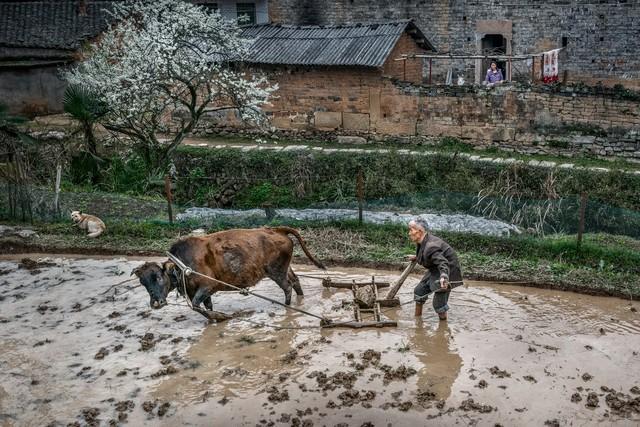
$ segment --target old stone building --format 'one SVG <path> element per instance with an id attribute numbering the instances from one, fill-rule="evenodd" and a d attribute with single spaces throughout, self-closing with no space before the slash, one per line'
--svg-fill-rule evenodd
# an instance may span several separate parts
<path id="1" fill-rule="evenodd" d="M 418 27 L 411 21 L 392 22 L 318 27 L 312 26 L 262 25 L 244 28 L 242 36 L 254 40 L 247 61 L 254 72 L 268 75 L 272 84 L 278 84 L 278 89 L 270 105 L 265 108 L 273 126 L 280 129 L 309 130 L 343 130 L 349 132 L 378 132 L 382 134 L 412 134 L 415 130 L 415 123 L 398 120 L 402 114 L 413 115 L 417 105 L 413 99 L 407 98 L 406 102 L 388 102 L 390 94 L 397 91 L 391 81 L 402 81 L 417 84 L 422 83 L 422 67 L 420 61 L 398 61 L 399 55 L 431 52 L 435 50 Z M 222 121 L 227 121 L 230 117 L 224 117 Z"/>
<path id="2" fill-rule="evenodd" d="M 61 71 L 77 60 L 83 44 L 90 42 L 106 29 L 110 16 L 108 12 L 113 6 L 114 0 L 57 0 L 53 1 L 35 0 L 0 1 L 0 103 L 6 105 L 12 113 L 30 116 L 62 112 L 63 94 L 67 84 L 59 78 Z M 239 19 L 241 25 L 269 23 L 267 0 L 244 2 L 233 0 L 193 0 L 193 2 L 213 11 L 217 11 L 226 19 Z"/>
<path id="3" fill-rule="evenodd" d="M 0 102 L 6 105 L 12 113 L 30 116 L 62 111 L 62 99 L 66 84 L 60 78 L 60 71 L 76 60 L 76 55 L 83 43 L 93 39 L 107 27 L 107 11 L 113 2 L 107 1 L 9 1 L 0 3 Z"/>
<path id="4" fill-rule="evenodd" d="M 601 81 L 606 85 L 622 84 L 627 87 L 640 87 L 640 57 L 639 53 L 640 27 L 640 2 L 629 0 L 555 0 L 541 1 L 521 0 L 499 1 L 439 0 L 406 0 L 388 1 L 344 0 L 305 1 L 293 0 L 269 0 L 270 21 L 295 24 L 330 25 L 376 20 L 413 19 L 441 53 L 478 54 L 487 51 L 520 54 L 535 53 L 564 46 L 560 64 L 561 72 L 566 70 L 568 81 L 583 81 L 591 84 Z M 463 74 L 468 81 L 478 81 L 488 65 L 481 61 L 470 60 L 453 62 L 437 60 L 434 66 L 439 73 L 439 83 L 444 81 L 443 74 L 448 67 L 453 67 L 454 75 Z M 519 74 L 528 75 L 530 64 L 514 64 L 514 76 Z"/>

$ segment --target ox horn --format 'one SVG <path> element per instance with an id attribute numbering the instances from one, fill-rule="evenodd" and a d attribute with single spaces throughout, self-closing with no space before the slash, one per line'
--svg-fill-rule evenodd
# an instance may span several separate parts
<path id="1" fill-rule="evenodd" d="M 176 264 L 173 262 L 169 260 L 166 260 L 162 265 L 163 270 L 167 271 L 176 267 Z"/>
<path id="2" fill-rule="evenodd" d="M 141 266 L 137 266 L 139 267 L 134 268 L 131 273 L 130 277 L 134 275 L 134 274 L 139 277 L 138 274 L 140 270 Z"/>

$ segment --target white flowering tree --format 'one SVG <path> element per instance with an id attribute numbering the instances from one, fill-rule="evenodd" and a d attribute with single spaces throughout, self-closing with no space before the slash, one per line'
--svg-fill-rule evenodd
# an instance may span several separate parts
<path id="1" fill-rule="evenodd" d="M 86 50 L 85 60 L 64 75 L 69 83 L 84 87 L 96 95 L 109 111 L 99 120 L 105 128 L 126 140 L 147 164 L 150 176 L 164 172 L 171 159 L 172 154 L 205 114 L 216 111 L 237 110 L 243 120 L 260 120 L 262 107 L 275 87 L 269 86 L 265 78 L 246 75 L 239 65 L 247 53 L 248 41 L 240 38 L 237 24 L 192 4 L 174 0 L 131 0 L 123 3 L 115 2 L 112 24 L 96 43 Z"/>

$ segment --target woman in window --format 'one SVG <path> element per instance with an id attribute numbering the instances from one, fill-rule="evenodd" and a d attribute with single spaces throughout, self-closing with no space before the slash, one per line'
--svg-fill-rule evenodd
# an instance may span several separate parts
<path id="1" fill-rule="evenodd" d="M 485 82 L 488 86 L 492 86 L 496 84 L 501 84 L 504 80 L 504 78 L 501 70 L 497 68 L 497 62 L 493 61 L 490 66 L 486 73 Z"/>

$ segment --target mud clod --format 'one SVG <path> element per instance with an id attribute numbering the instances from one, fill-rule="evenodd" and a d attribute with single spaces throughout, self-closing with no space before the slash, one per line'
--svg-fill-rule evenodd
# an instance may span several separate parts
<path id="1" fill-rule="evenodd" d="M 23 258 L 18 265 L 19 269 L 24 269 L 30 271 L 32 275 L 36 275 L 40 273 L 40 268 L 46 268 L 56 266 L 56 264 L 54 263 L 43 261 L 36 261 L 32 259 L 28 258 Z"/>
<path id="2" fill-rule="evenodd" d="M 582 401 L 582 398 L 580 394 L 576 392 L 577 393 L 572 394 L 571 398 L 571 402 L 576 403 Z"/>
<path id="3" fill-rule="evenodd" d="M 537 383 L 537 381 L 534 377 L 530 375 L 525 375 L 527 376 L 523 376 L 523 380 L 524 378 L 525 380 L 533 383 Z"/>
<path id="4" fill-rule="evenodd" d="M 133 410 L 135 406 L 134 402 L 130 400 L 126 400 L 128 401 L 121 401 L 116 403 L 115 406 L 115 410 L 118 412 L 129 412 Z"/>
<path id="5" fill-rule="evenodd" d="M 464 401 L 460 404 L 459 409 L 467 412 L 470 411 L 474 411 L 482 413 L 488 413 L 493 411 L 495 409 L 489 405 L 485 405 L 477 403 L 471 398 Z"/>
<path id="6" fill-rule="evenodd" d="M 98 352 L 95 354 L 94 359 L 98 360 L 105 359 L 103 358 L 109 354 L 109 350 L 103 347 L 104 348 L 100 348 Z"/>
<path id="7" fill-rule="evenodd" d="M 483 380 L 480 380 L 476 386 L 477 387 L 483 389 L 487 387 L 488 385 L 487 381 Z"/>
<path id="8" fill-rule="evenodd" d="M 376 363 L 377 365 L 381 358 L 381 353 L 377 351 L 370 349 L 368 349 L 362 354 L 361 359 L 365 362 L 367 362 L 375 365 Z"/>
<path id="9" fill-rule="evenodd" d="M 178 369 L 171 365 L 169 365 L 164 368 L 152 374 L 151 375 L 152 378 L 157 378 L 163 376 L 174 374 L 178 372 Z"/>
<path id="10" fill-rule="evenodd" d="M 499 378 L 511 377 L 511 374 L 504 370 L 500 370 L 497 366 L 495 366 L 491 368 L 490 367 L 489 371 L 493 376 L 497 376 Z"/>
<path id="11" fill-rule="evenodd" d="M 589 381 L 594 377 L 588 373 L 583 373 L 581 377 L 583 380 L 584 382 Z"/>
<path id="12" fill-rule="evenodd" d="M 297 358 L 298 356 L 298 352 L 294 349 L 292 349 L 286 354 L 281 359 L 282 362 L 286 364 L 294 362 Z"/>
<path id="13" fill-rule="evenodd" d="M 286 389 L 280 390 L 275 386 L 271 386 L 266 390 L 268 394 L 268 400 L 275 403 L 278 402 L 288 401 L 289 399 L 289 395 L 287 390 Z"/>
<path id="14" fill-rule="evenodd" d="M 169 409 L 171 405 L 169 402 L 165 402 L 158 407 L 157 415 L 160 417 L 162 417 L 166 414 Z"/>
<path id="15" fill-rule="evenodd" d="M 151 349 L 155 346 L 154 335 L 153 333 L 146 333 L 140 340 L 141 347 L 140 347 L 139 351 L 147 351 Z"/>
<path id="16" fill-rule="evenodd" d="M 429 407 L 436 399 L 436 395 L 435 393 L 428 390 L 422 390 L 417 392 L 416 399 L 418 404 L 423 407 Z"/>
<path id="17" fill-rule="evenodd" d="M 307 378 L 314 378 L 315 376 L 318 385 L 323 391 L 334 390 L 339 387 L 343 387 L 347 389 L 352 388 L 357 378 L 354 373 L 344 372 L 339 371 L 328 377 L 324 372 L 318 371 L 314 371 L 307 375 Z"/>
<path id="18" fill-rule="evenodd" d="M 145 401 L 142 406 L 143 410 L 146 412 L 150 413 L 154 410 L 157 405 L 157 402 L 147 401 Z"/>
<path id="19" fill-rule="evenodd" d="M 587 397 L 587 399 L 586 406 L 592 408 L 598 407 L 599 405 L 599 400 L 597 394 L 594 392 L 590 392 Z"/>
<path id="20" fill-rule="evenodd" d="M 620 416 L 629 417 L 633 413 L 640 413 L 640 397 L 633 397 L 609 388 L 609 392 L 605 397 L 605 401 L 612 412 Z"/>
<path id="21" fill-rule="evenodd" d="M 544 424 L 545 426 L 554 427 L 560 427 L 560 424 L 558 420 L 556 419 L 552 419 L 554 420 L 546 420 Z"/>
<path id="22" fill-rule="evenodd" d="M 82 416 L 86 423 L 91 426 L 96 426 L 100 424 L 100 420 L 98 418 L 100 411 L 98 408 L 87 408 L 82 410 Z"/>
<path id="23" fill-rule="evenodd" d="M 384 372 L 384 383 L 387 384 L 392 381 L 397 380 L 405 380 L 411 376 L 415 375 L 417 372 L 414 368 L 410 367 L 406 367 L 405 365 L 401 365 L 394 369 L 388 365 L 383 365 L 379 368 Z"/>

